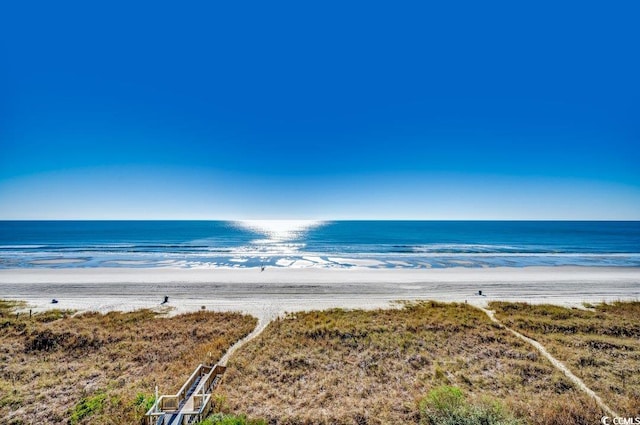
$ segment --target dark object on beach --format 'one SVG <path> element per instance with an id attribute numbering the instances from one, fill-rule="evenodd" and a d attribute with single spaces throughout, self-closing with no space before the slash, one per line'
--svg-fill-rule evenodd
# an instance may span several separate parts
<path id="1" fill-rule="evenodd" d="M 479 290 L 478 293 L 479 296 L 483 296 L 482 291 L 483 290 Z"/>
<path id="2" fill-rule="evenodd" d="M 58 300 L 56 299 L 52 299 L 51 303 L 53 304 L 57 304 L 58 302 Z"/>
<path id="3" fill-rule="evenodd" d="M 168 302 L 169 297 L 168 296 L 164 296 L 164 301 L 160 304 L 164 304 L 168 303 Z"/>
<path id="4" fill-rule="evenodd" d="M 265 272 L 264 271 L 266 267 L 267 266 L 262 265 L 261 268 L 261 272 Z"/>

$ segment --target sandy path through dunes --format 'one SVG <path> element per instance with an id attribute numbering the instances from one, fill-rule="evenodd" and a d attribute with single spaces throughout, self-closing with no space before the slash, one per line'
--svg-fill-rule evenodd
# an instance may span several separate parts
<path id="1" fill-rule="evenodd" d="M 571 372 L 569 368 L 550 354 L 543 345 L 537 341 L 526 336 L 502 324 L 495 316 L 494 311 L 483 308 L 480 309 L 495 323 L 499 325 L 523 341 L 531 345 L 553 365 L 557 369 L 561 372 L 582 391 L 590 397 L 595 400 L 599 407 L 603 409 L 606 413 L 612 417 L 618 417 L 619 415 L 612 410 L 609 406 L 604 403 L 602 399 L 579 378 Z"/>

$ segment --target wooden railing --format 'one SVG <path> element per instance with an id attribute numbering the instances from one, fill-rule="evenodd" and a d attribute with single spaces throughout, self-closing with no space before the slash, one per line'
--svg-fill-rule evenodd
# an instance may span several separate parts
<path id="1" fill-rule="evenodd" d="M 160 425 L 165 423 L 168 415 L 181 414 L 178 422 L 175 421 L 171 424 L 184 425 L 196 423 L 205 419 L 212 410 L 212 399 L 211 392 L 217 384 L 221 376 L 225 371 L 227 367 L 216 365 L 213 367 L 200 364 L 178 392 L 176 395 L 163 395 L 158 398 L 146 414 L 143 420 L 143 425 Z M 187 394 L 199 377 L 201 378 L 193 393 L 188 396 L 193 400 L 193 410 L 185 411 L 181 410 L 188 399 Z"/>

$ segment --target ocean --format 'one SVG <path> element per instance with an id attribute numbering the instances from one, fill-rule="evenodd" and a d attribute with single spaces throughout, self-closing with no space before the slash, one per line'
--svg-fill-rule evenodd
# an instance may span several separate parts
<path id="1" fill-rule="evenodd" d="M 640 222 L 604 221 L 293 221 L 0 221 L 0 268 L 176 267 L 180 268 L 311 267 L 334 268 L 432 268 L 465 267 L 585 266 L 640 267 Z"/>

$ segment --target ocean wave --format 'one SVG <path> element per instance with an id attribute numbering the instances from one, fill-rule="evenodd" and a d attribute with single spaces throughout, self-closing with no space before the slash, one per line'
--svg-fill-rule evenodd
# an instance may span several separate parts
<path id="1" fill-rule="evenodd" d="M 640 253 L 618 254 L 614 253 L 598 254 L 556 253 L 551 254 L 475 253 L 447 254 L 443 253 L 415 254 L 385 254 L 371 255 L 361 254 L 355 255 L 346 253 L 339 255 L 332 253 L 267 253 L 255 251 L 251 252 L 216 253 L 212 254 L 201 253 L 187 254 L 171 252 L 155 253 L 130 253 L 124 252 L 102 253 L 98 255 L 60 255 L 43 253 L 20 256 L 0 256 L 0 268 L 30 267 L 80 267 L 84 268 L 97 267 L 182 267 L 186 268 L 199 267 L 215 268 L 220 267 L 248 268 L 265 266 L 274 267 L 293 267 L 346 268 L 353 267 L 376 268 L 435 268 L 458 267 L 517 267 L 540 266 L 609 266 L 640 267 Z"/>
<path id="2" fill-rule="evenodd" d="M 409 222 L 380 221 L 331 222 L 304 220 L 209 222 L 0 222 L 0 267 L 42 267 L 41 260 L 62 267 L 123 267 L 127 264 L 143 264 L 150 267 L 225 267 L 231 266 L 253 267 L 265 264 L 275 267 L 280 263 L 319 267 L 349 267 L 349 265 L 330 261 L 329 258 L 350 259 L 365 267 L 476 267 L 548 265 L 585 265 L 640 266 L 640 223 L 598 222 Z M 83 262 L 69 262 L 73 258 L 82 258 Z M 248 260 L 240 263 L 231 258 Z"/>
<path id="3" fill-rule="evenodd" d="M 45 247 L 47 245 L 0 245 L 0 250 L 11 249 L 37 249 Z"/>
<path id="4" fill-rule="evenodd" d="M 506 245 L 474 244 L 423 244 L 421 245 L 392 245 L 389 249 L 390 252 L 432 253 L 510 253 L 541 252 L 540 248 L 522 247 Z"/>

